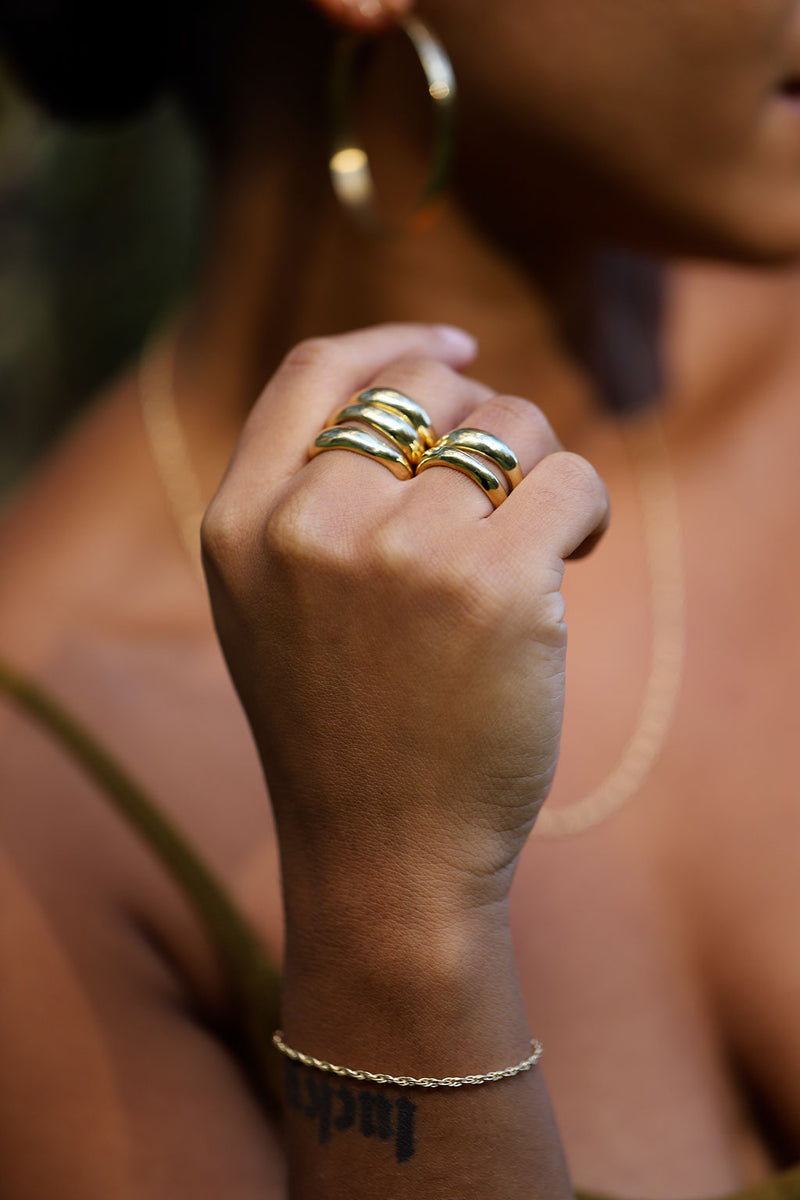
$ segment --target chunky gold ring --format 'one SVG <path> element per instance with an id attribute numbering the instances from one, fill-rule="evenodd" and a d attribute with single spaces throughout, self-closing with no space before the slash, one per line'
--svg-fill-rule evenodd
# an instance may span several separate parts
<path id="1" fill-rule="evenodd" d="M 357 394 L 350 403 L 366 403 L 400 415 L 410 422 L 414 428 L 420 441 L 425 449 L 431 448 L 437 442 L 431 418 L 423 406 L 403 393 L 390 388 L 371 388 Z"/>
<path id="2" fill-rule="evenodd" d="M 438 466 L 450 467 L 468 476 L 485 492 L 495 509 L 506 499 L 507 494 L 499 479 L 490 468 L 478 459 L 456 446 L 443 446 L 438 444 L 425 453 L 415 469 L 417 475 L 428 469 Z"/>
<path id="3" fill-rule="evenodd" d="M 325 450 L 348 450 L 378 461 L 388 468 L 399 480 L 408 480 L 413 476 L 414 468 L 402 452 L 379 436 L 363 430 L 338 426 L 324 429 L 317 435 L 309 450 L 309 457 L 314 457 Z"/>
<path id="4" fill-rule="evenodd" d="M 425 449 L 413 424 L 404 416 L 399 415 L 397 411 L 375 405 L 362 403 L 356 403 L 348 405 L 336 412 L 328 422 L 329 426 L 339 426 L 355 421 L 365 424 L 383 436 L 405 455 L 412 466 L 418 462 Z"/>
<path id="5" fill-rule="evenodd" d="M 487 458 L 492 464 L 500 467 L 506 476 L 511 491 L 521 482 L 523 477 L 518 458 L 508 445 L 499 438 L 485 431 L 469 428 L 459 428 L 441 437 L 437 443 L 438 447 L 457 446 L 464 450 L 468 450 Z"/>

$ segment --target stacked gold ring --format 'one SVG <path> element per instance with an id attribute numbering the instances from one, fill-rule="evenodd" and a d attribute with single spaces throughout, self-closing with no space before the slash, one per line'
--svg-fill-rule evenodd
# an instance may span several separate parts
<path id="1" fill-rule="evenodd" d="M 420 404 L 394 389 L 374 388 L 359 393 L 346 405 L 335 412 L 309 448 L 311 458 L 325 450 L 344 449 L 359 453 L 382 463 L 400 480 L 410 479 L 425 451 L 436 443 L 431 418 Z"/>
<path id="2" fill-rule="evenodd" d="M 493 464 L 500 467 L 506 478 L 510 489 L 516 487 L 522 480 L 522 473 L 518 458 L 505 442 L 499 438 L 485 431 L 469 428 L 460 428 L 443 436 L 436 444 L 440 447 L 458 447 L 465 451 L 471 451 L 487 459 Z"/>
<path id="3" fill-rule="evenodd" d="M 522 473 L 518 458 L 506 443 L 494 435 L 481 430 L 462 428 L 445 435 L 423 454 L 416 466 L 417 474 L 435 466 L 445 466 L 465 474 L 483 490 L 495 508 L 505 501 L 508 495 L 522 480 Z M 506 487 L 501 481 L 501 477 L 505 479 Z M 499 468 L 499 473 L 492 468 Z"/>
<path id="4" fill-rule="evenodd" d="M 382 463 L 399 479 L 406 480 L 435 466 L 449 467 L 466 475 L 482 489 L 496 509 L 523 479 L 518 458 L 506 443 L 491 433 L 471 428 L 457 429 L 436 440 L 430 416 L 422 406 L 404 394 L 389 388 L 370 388 L 359 393 L 335 412 L 309 448 L 310 458 L 326 450 L 343 449 L 358 453 Z"/>
<path id="5" fill-rule="evenodd" d="M 424 449 L 430 448 L 437 442 L 431 419 L 426 411 L 420 404 L 404 394 L 390 388 L 373 388 L 359 393 L 355 398 L 355 402 L 374 405 L 382 409 L 399 413 L 413 426 Z"/>
<path id="6" fill-rule="evenodd" d="M 377 435 L 364 430 L 348 427 L 330 427 L 320 431 L 308 453 L 312 458 L 326 450 L 339 449 L 350 450 L 380 462 L 384 465 L 400 480 L 411 479 L 414 473 L 414 467 L 403 453 Z"/>

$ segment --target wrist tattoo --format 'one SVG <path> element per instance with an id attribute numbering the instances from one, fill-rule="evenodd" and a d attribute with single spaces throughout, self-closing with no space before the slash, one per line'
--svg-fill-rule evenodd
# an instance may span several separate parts
<path id="1" fill-rule="evenodd" d="M 396 1160 L 400 1165 L 413 1157 L 416 1150 L 416 1133 L 415 1116 L 418 1106 L 402 1094 L 393 1100 L 382 1091 L 375 1091 L 360 1087 L 354 1087 L 344 1080 L 334 1083 L 327 1076 L 319 1076 L 287 1059 L 284 1066 L 286 1104 L 289 1109 L 316 1123 L 319 1145 L 327 1144 L 335 1132 L 343 1133 L 352 1130 L 365 1137 L 393 1143 Z"/>

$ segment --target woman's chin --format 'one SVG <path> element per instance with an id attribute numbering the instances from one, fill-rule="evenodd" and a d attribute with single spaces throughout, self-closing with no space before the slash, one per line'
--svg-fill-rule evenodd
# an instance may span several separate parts
<path id="1" fill-rule="evenodd" d="M 793 203 L 780 205 L 770 198 L 735 209 L 729 206 L 723 211 L 708 209 L 699 214 L 695 211 L 673 216 L 654 237 L 655 249 L 668 256 L 712 259 L 756 267 L 785 267 L 800 262 L 800 193 Z"/>
<path id="2" fill-rule="evenodd" d="M 772 225 L 741 226 L 721 229 L 707 238 L 705 246 L 699 245 L 696 250 L 701 256 L 753 267 L 772 268 L 788 267 L 800 262 L 800 221 L 796 217 L 792 222 L 782 225 L 777 222 Z M 800 218 L 800 208 L 796 216 Z"/>

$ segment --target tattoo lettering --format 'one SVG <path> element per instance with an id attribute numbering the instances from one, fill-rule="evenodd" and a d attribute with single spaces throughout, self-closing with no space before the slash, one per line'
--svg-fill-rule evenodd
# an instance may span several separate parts
<path id="1" fill-rule="evenodd" d="M 415 1115 L 418 1107 L 404 1095 L 392 1100 L 384 1093 L 350 1086 L 346 1079 L 333 1083 L 326 1076 L 313 1073 L 288 1059 L 285 1063 L 285 1092 L 287 1107 L 314 1122 L 317 1126 L 319 1145 L 325 1145 L 330 1141 L 334 1131 L 343 1132 L 354 1129 L 364 1137 L 387 1142 L 393 1141 L 396 1161 L 401 1164 L 415 1155 Z"/>
<path id="2" fill-rule="evenodd" d="M 392 1119 L 393 1104 L 385 1095 L 362 1090 L 359 1094 L 360 1129 L 364 1137 L 371 1137 L 376 1134 L 382 1140 L 387 1140 L 393 1136 Z"/>

